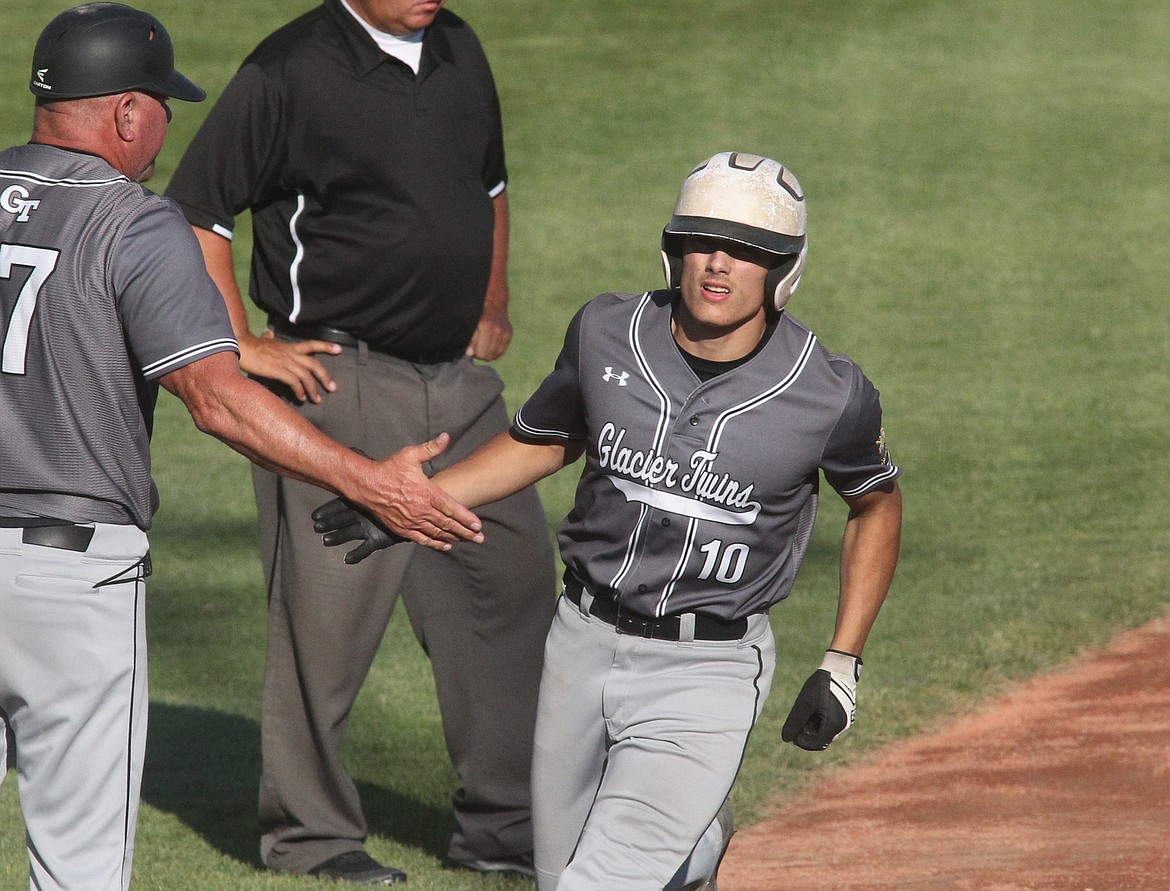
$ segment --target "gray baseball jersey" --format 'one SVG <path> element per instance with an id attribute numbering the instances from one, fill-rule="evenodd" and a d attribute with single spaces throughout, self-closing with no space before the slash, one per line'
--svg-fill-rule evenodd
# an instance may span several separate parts
<path id="1" fill-rule="evenodd" d="M 150 475 L 148 448 L 158 377 L 215 352 L 237 349 L 223 300 L 207 273 L 190 227 L 174 205 L 121 175 L 96 156 L 43 145 L 25 145 L 0 152 L 0 411 L 5 431 L 0 440 L 0 515 L 38 516 L 149 527 L 158 500 Z"/>
<path id="2" fill-rule="evenodd" d="M 815 516 L 820 473 L 844 497 L 860 496 L 900 476 L 885 447 L 878 392 L 850 358 L 829 353 L 807 328 L 785 311 L 765 344 L 749 361 L 704 383 L 692 372 L 670 333 L 671 291 L 655 291 L 642 295 L 604 294 L 585 304 L 572 321 L 555 368 L 515 416 L 514 434 L 538 441 L 585 440 L 585 462 L 575 504 L 559 531 L 562 560 L 590 589 L 616 592 L 625 608 L 649 616 L 698 611 L 730 620 L 761 612 L 788 595 L 803 558 Z"/>

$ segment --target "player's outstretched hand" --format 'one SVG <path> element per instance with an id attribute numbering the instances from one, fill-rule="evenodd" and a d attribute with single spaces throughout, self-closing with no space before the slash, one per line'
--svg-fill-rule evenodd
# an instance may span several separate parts
<path id="1" fill-rule="evenodd" d="M 376 551 L 389 547 L 406 539 L 379 526 L 375 521 L 341 498 L 336 498 L 313 510 L 314 531 L 322 534 L 322 544 L 331 547 L 355 541 L 361 542 L 358 546 L 347 552 L 344 557 L 345 564 L 356 564 Z"/>
<path id="2" fill-rule="evenodd" d="M 359 479 L 357 490 L 346 489 L 343 494 L 381 527 L 406 539 L 439 550 L 449 550 L 453 541 L 483 542 L 482 525 L 477 516 L 428 479 L 422 466 L 443 452 L 449 442 L 449 435 L 444 433 L 429 442 L 404 448 L 382 461 L 373 462 Z"/>
<path id="3" fill-rule="evenodd" d="M 784 742 L 792 742 L 799 747 L 811 751 L 819 751 L 825 749 L 854 723 L 856 712 L 856 686 L 860 676 L 862 661 L 859 656 L 828 649 L 819 669 L 810 676 L 802 688 L 782 728 L 781 735 Z"/>

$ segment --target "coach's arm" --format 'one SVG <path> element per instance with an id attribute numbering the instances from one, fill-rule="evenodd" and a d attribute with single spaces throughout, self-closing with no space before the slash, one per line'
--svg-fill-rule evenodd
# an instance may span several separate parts
<path id="1" fill-rule="evenodd" d="M 384 525 L 405 538 L 439 550 L 449 549 L 454 540 L 482 541 L 481 523 L 473 513 L 428 481 L 420 466 L 441 453 L 448 443 L 446 433 L 423 445 L 410 446 L 382 461 L 373 461 L 330 439 L 267 389 L 242 375 L 235 353 L 220 352 L 168 373 L 159 382 L 184 403 L 198 428 L 222 441 L 257 464 L 283 476 L 311 483 L 343 496 L 366 509 Z"/>

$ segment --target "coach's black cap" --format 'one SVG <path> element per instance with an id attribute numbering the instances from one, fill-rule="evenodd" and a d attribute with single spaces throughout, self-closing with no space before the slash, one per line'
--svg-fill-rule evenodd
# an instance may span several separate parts
<path id="1" fill-rule="evenodd" d="M 29 88 L 34 95 L 48 99 L 76 99 L 138 90 L 194 102 L 206 99 L 206 92 L 175 70 L 173 45 L 169 35 L 159 20 L 149 14 L 119 3 L 93 2 L 66 10 L 51 21 L 42 32 L 35 46 Z"/>

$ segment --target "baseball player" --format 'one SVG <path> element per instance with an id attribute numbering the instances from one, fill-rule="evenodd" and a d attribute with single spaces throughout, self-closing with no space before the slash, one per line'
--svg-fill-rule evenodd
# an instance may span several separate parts
<path id="1" fill-rule="evenodd" d="M 887 452 L 877 391 L 852 360 L 826 351 L 813 333 L 784 309 L 804 270 L 807 251 L 805 198 L 793 173 L 774 160 L 743 153 L 721 153 L 700 164 L 686 179 L 661 243 L 668 288 L 639 295 L 606 293 L 587 303 L 571 321 L 556 367 L 516 415 L 512 428 L 433 480 L 466 505 L 485 504 L 586 456 L 573 508 L 559 530 L 559 542 L 566 569 L 564 591 L 547 643 L 537 722 L 533 776 L 538 887 L 543 890 L 715 888 L 715 871 L 731 830 L 724 805 L 772 680 L 776 651 L 767 611 L 789 594 L 804 556 L 815 519 L 821 475 L 851 507 L 843 535 L 838 615 L 824 660 L 802 688 L 782 730 L 782 738 L 810 751 L 824 748 L 852 724 L 862 650 L 891 582 L 898 554 L 901 520 L 899 472 Z M 373 527 L 333 502 L 316 514 L 327 545 L 363 538 L 354 559 L 376 544 Z"/>
<path id="2" fill-rule="evenodd" d="M 479 539 L 477 518 L 426 481 L 419 465 L 442 450 L 445 439 L 377 464 L 327 438 L 264 388 L 241 375 L 227 312 L 189 227 L 174 205 L 139 185 L 151 175 L 171 117 L 168 100 L 202 101 L 204 92 L 175 69 L 172 40 L 157 18 L 118 3 L 92 3 L 63 12 L 46 25 L 34 49 L 30 89 L 38 98 L 30 143 L 0 151 L 0 658 L 0 780 L 14 766 L 26 829 L 31 888 L 46 891 L 109 891 L 129 886 L 147 726 L 147 692 L 144 582 L 151 569 L 147 535 L 159 499 L 150 474 L 149 438 L 159 383 L 183 400 L 198 427 L 279 472 L 347 493 L 411 539 L 445 550 L 453 537 Z"/>

